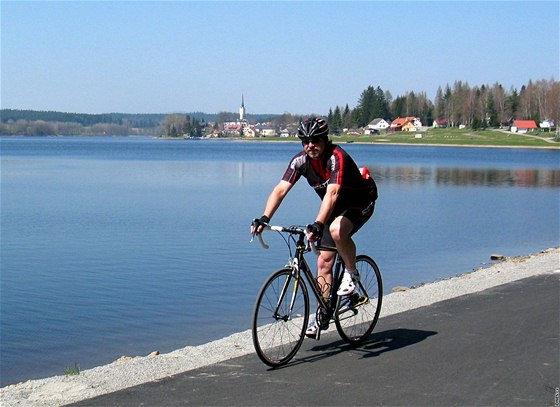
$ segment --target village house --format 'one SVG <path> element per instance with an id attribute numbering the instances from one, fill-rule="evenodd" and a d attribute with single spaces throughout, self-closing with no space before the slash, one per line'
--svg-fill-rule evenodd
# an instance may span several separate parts
<path id="1" fill-rule="evenodd" d="M 364 132 L 365 135 L 370 135 L 378 133 L 382 132 L 380 131 L 382 130 L 386 130 L 390 125 L 391 124 L 384 119 L 380 118 L 376 118 L 365 127 Z"/>
<path id="2" fill-rule="evenodd" d="M 422 123 L 420 119 L 421 118 L 411 117 L 406 118 L 413 124 L 416 129 L 418 129 L 422 127 Z"/>
<path id="3" fill-rule="evenodd" d="M 405 118 L 399 118 L 401 117 L 394 119 L 391 123 L 389 129 L 392 131 L 402 131 L 403 126 L 407 123 L 407 119 Z"/>
<path id="4" fill-rule="evenodd" d="M 447 119 L 437 119 L 433 121 L 432 127 L 435 128 L 446 128 L 449 126 L 448 121 Z"/>
<path id="5" fill-rule="evenodd" d="M 546 119 L 539 123 L 539 127 L 542 129 L 550 131 L 553 127 L 554 129 L 554 121 L 549 119 Z"/>
<path id="6" fill-rule="evenodd" d="M 417 130 L 417 127 L 410 121 L 408 119 L 402 127 L 402 131 L 405 132 L 412 132 Z"/>
<path id="7" fill-rule="evenodd" d="M 248 126 L 243 129 L 243 136 L 246 137 L 256 137 L 257 135 L 255 130 L 252 126 Z"/>
<path id="8" fill-rule="evenodd" d="M 420 119 L 411 116 L 409 117 L 401 118 L 397 118 L 391 122 L 389 129 L 392 131 L 403 131 L 408 132 L 415 131 L 422 126 Z"/>
<path id="9" fill-rule="evenodd" d="M 513 132 L 524 134 L 530 131 L 532 131 L 538 128 L 534 120 L 514 120 L 513 125 L 510 130 Z"/>
<path id="10" fill-rule="evenodd" d="M 225 122 L 223 126 L 223 129 L 222 134 L 225 136 L 239 136 L 241 135 L 243 131 L 243 127 L 242 123 L 238 122 Z"/>
<path id="11" fill-rule="evenodd" d="M 286 128 L 281 130 L 279 135 L 281 136 L 279 137 L 290 137 L 290 133 L 288 129 Z"/>
<path id="12" fill-rule="evenodd" d="M 254 128 L 257 133 L 260 137 L 272 137 L 277 135 L 276 130 L 273 126 L 262 124 L 260 124 L 254 127 Z"/>

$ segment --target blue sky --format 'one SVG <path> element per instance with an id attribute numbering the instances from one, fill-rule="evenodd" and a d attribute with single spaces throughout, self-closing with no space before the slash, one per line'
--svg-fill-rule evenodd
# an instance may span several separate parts
<path id="1" fill-rule="evenodd" d="M 28 2 L 2 0 L 1 7 L 1 108 L 48 110 L 87 113 L 123 112 L 128 113 L 149 113 L 238 111 L 243 93 L 247 113 L 325 114 L 337 105 L 355 107 L 361 93 L 369 86 L 379 87 L 396 97 L 408 91 L 425 92 L 432 101 L 438 88 L 460 80 L 472 86 L 498 83 L 519 89 L 530 80 L 559 79 L 559 1 L 434 1 L 340 1 L 318 2 L 307 1 L 143 2 L 123 1 L 118 2 L 52 1 Z"/>

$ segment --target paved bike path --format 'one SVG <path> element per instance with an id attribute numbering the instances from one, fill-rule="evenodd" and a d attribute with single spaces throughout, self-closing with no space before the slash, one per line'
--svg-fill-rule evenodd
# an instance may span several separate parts
<path id="1" fill-rule="evenodd" d="M 79 402 L 74 406 L 286 406 L 290 405 L 323 406 L 361 405 L 416 406 L 558 406 L 557 396 L 560 385 L 559 323 L 560 319 L 560 274 L 544 274 L 380 319 L 369 341 L 358 348 L 352 348 L 341 341 L 334 327 L 325 332 L 320 341 L 307 340 L 292 362 L 283 368 L 269 369 L 253 354 L 182 373 L 172 377 Z"/>

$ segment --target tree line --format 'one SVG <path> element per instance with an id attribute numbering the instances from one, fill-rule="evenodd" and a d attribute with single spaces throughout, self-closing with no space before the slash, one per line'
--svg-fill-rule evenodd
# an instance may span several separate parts
<path id="1" fill-rule="evenodd" d="M 124 113 L 90 114 L 10 109 L 1 109 L 0 114 L 0 135 L 32 135 L 37 136 L 60 135 L 117 135 L 182 136 L 187 133 L 197 136 L 208 129 L 208 123 L 214 123 L 214 128 L 219 128 L 218 124 L 227 121 L 235 121 L 238 117 L 237 113 L 221 112 L 214 114 L 195 112 L 184 114 L 128 114 Z M 280 115 L 268 114 L 250 114 L 246 117 L 252 121 L 272 121 Z"/>
<path id="2" fill-rule="evenodd" d="M 95 114 L 72 113 L 51 111 L 43 111 L 8 109 L 1 109 L 0 114 L 0 134 L 9 135 L 36 135 L 40 136 L 47 135 L 161 135 L 166 114 L 135 114 L 117 113 Z M 197 112 L 191 114 L 206 117 L 211 117 L 216 115 L 207 115 L 203 113 Z"/>
<path id="3" fill-rule="evenodd" d="M 519 90 L 512 87 L 508 91 L 500 83 L 471 87 L 467 82 L 457 81 L 452 86 L 448 84 L 444 87 L 438 87 L 434 102 L 430 101 L 425 92 L 408 92 L 401 96 L 394 98 L 389 91 L 384 91 L 379 87 L 370 86 L 362 92 L 354 109 L 350 109 L 348 103 L 344 107 L 338 106 L 329 110 L 328 119 L 329 125 L 335 132 L 345 128 L 362 128 L 378 117 L 390 121 L 398 117 L 418 117 L 424 125 L 431 126 L 435 119 L 446 120 L 450 126 L 463 125 L 474 128 L 508 126 L 515 119 L 534 120 L 538 123 L 546 119 L 553 120 L 556 125 L 560 119 L 560 81 L 551 80 L 530 81 Z"/>
<path id="4" fill-rule="evenodd" d="M 551 80 L 530 81 L 519 90 L 513 87 L 507 90 L 500 83 L 471 87 L 467 82 L 457 81 L 452 85 L 438 87 L 434 101 L 429 100 L 425 92 L 408 92 L 396 97 L 379 86 L 368 86 L 360 95 L 354 108 L 347 105 L 330 108 L 327 117 L 332 132 L 336 134 L 344 129 L 362 128 L 378 117 L 390 121 L 398 117 L 418 117 L 424 125 L 431 126 L 435 119 L 446 120 L 449 126 L 464 125 L 473 128 L 508 126 L 515 119 L 531 119 L 537 122 L 547 119 L 553 120 L 556 126 L 560 120 L 560 81 Z M 183 114 L 126 114 L 122 113 L 88 114 L 8 109 L 1 109 L 0 114 L 0 134 L 7 135 L 157 135 L 182 136 L 187 134 L 196 137 L 214 129 L 220 129 L 223 122 L 234 121 L 239 117 L 236 113 L 224 112 L 213 114 L 198 112 Z M 293 126 L 303 117 L 286 112 L 282 114 L 247 114 L 246 118 L 252 123 L 268 122 L 280 129 Z"/>
<path id="5" fill-rule="evenodd" d="M 363 128 L 376 118 L 381 118 L 391 121 L 398 117 L 418 117 L 425 126 L 431 126 L 436 119 L 444 120 L 452 127 L 463 125 L 475 129 L 491 127 L 509 127 L 514 119 L 527 119 L 534 120 L 538 123 L 546 119 L 553 120 L 556 126 L 560 120 L 560 81 L 551 80 L 530 81 L 519 90 L 512 87 L 507 91 L 500 83 L 470 87 L 467 82 L 457 81 L 452 86 L 448 84 L 444 87 L 438 87 L 434 102 L 430 100 L 425 92 L 416 93 L 412 91 L 394 98 L 390 92 L 377 87 L 369 86 L 361 93 L 355 108 L 351 109 L 348 104 L 329 109 L 327 119 L 332 132 L 339 133 L 344 129 Z M 303 116 L 286 112 L 280 115 L 246 115 L 254 122 L 269 122 L 278 129 L 293 128 Z M 193 132 L 191 125 L 200 126 L 205 121 L 193 122 L 189 116 L 175 116 L 166 118 L 166 135 L 174 135 L 173 127 L 168 124 L 174 121 L 176 130 L 183 126 L 185 135 Z M 221 129 L 220 125 L 228 121 L 235 121 L 238 116 L 234 113 L 220 112 L 215 117 L 213 129 Z M 195 135 L 200 133 L 197 129 Z"/>
<path id="6" fill-rule="evenodd" d="M 206 126 L 205 119 L 199 120 L 189 115 L 173 114 L 165 117 L 163 124 L 165 135 L 169 137 L 182 137 L 186 136 L 191 137 L 202 137 Z"/>

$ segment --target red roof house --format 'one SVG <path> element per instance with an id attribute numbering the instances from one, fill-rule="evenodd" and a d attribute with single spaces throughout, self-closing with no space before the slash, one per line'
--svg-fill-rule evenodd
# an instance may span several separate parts
<path id="1" fill-rule="evenodd" d="M 394 131 L 402 131 L 403 126 L 408 122 L 407 118 L 401 118 L 399 117 L 392 121 L 390 125 L 390 129 Z"/>
<path id="2" fill-rule="evenodd" d="M 534 120 L 514 120 L 513 126 L 511 127 L 511 131 L 521 133 L 526 133 L 530 130 L 536 129 L 538 128 Z"/>

